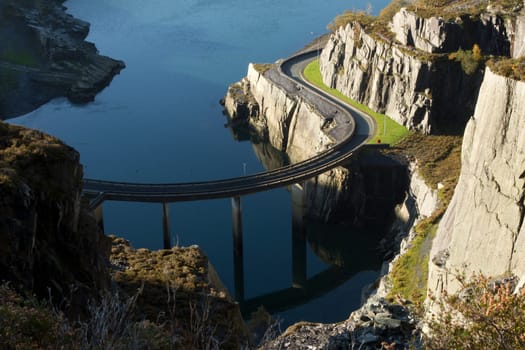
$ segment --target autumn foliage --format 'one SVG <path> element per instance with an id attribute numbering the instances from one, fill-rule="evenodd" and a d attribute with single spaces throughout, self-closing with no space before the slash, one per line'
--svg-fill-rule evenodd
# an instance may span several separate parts
<path id="1" fill-rule="evenodd" d="M 458 294 L 450 295 L 445 295 L 437 301 L 439 305 L 440 311 L 429 323 L 430 337 L 427 341 L 427 349 L 525 349 L 525 289 L 515 291 L 516 278 L 509 278 L 498 280 L 490 279 L 480 274 L 475 276 L 467 282 L 464 276 L 457 278 L 462 286 Z"/>

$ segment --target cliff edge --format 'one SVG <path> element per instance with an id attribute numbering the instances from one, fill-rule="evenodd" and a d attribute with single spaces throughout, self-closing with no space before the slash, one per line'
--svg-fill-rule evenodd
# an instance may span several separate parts
<path id="1" fill-rule="evenodd" d="M 52 297 L 54 301 L 67 299 L 81 308 L 85 305 L 86 301 L 109 287 L 109 275 L 107 265 L 110 243 L 99 230 L 94 220 L 87 211 L 87 204 L 81 200 L 81 190 L 82 168 L 79 162 L 79 154 L 74 150 L 55 138 L 37 131 L 11 125 L 0 122 L 0 243 L 0 280 L 10 281 L 15 287 L 30 291 L 42 298 Z"/>

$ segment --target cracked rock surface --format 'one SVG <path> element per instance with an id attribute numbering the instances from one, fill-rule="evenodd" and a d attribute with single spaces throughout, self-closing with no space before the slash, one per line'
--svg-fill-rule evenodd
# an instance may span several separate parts
<path id="1" fill-rule="evenodd" d="M 436 296 L 442 289 L 453 293 L 458 287 L 451 275 L 456 269 L 463 270 L 467 273 L 480 272 L 492 276 L 498 276 L 510 272 L 523 279 L 525 272 L 525 230 L 523 226 L 525 190 L 525 138 L 522 130 L 525 128 L 525 83 L 499 76 L 493 73 L 487 68 L 474 115 L 468 123 L 463 141 L 461 174 L 452 200 L 440 224 L 432 250 L 429 271 L 429 289 Z M 446 250 L 448 259 L 440 258 Z"/>

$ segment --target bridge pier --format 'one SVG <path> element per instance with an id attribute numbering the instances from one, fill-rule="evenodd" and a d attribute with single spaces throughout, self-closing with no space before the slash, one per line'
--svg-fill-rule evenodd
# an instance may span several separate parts
<path id="1" fill-rule="evenodd" d="M 241 196 L 236 196 L 231 199 L 232 204 L 233 242 L 234 264 L 234 277 L 235 299 L 240 302 L 244 300 L 244 276 L 243 253 L 243 243 L 242 220 Z"/>
<path id="2" fill-rule="evenodd" d="M 169 210 L 168 203 L 164 202 L 163 203 L 163 216 L 162 220 L 163 226 L 163 245 L 164 249 L 171 249 L 172 246 L 171 243 L 170 225 L 169 218 Z"/>
<path id="3" fill-rule="evenodd" d="M 306 245 L 306 232 L 304 222 L 304 212 L 306 200 L 306 183 L 302 183 L 301 185 L 295 184 L 291 186 L 292 210 L 292 286 L 295 288 L 303 288 L 307 280 Z"/>
<path id="4" fill-rule="evenodd" d="M 104 229 L 103 210 L 103 206 L 101 202 L 93 211 L 93 214 L 95 218 L 96 223 L 98 227 L 102 233 L 105 233 Z"/>

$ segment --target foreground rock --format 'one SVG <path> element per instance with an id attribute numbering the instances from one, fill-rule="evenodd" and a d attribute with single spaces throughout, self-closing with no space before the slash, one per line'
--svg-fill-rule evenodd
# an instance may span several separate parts
<path id="1" fill-rule="evenodd" d="M 85 103 L 93 100 L 95 95 L 108 85 L 112 79 L 125 66 L 123 62 L 99 55 L 94 44 L 84 41 L 89 31 L 89 23 L 74 18 L 65 12 L 65 8 L 61 5 L 63 1 L 55 0 L 51 1 L 39 0 L 28 2 L 13 0 L 7 0 L 0 3 L 0 119 L 10 118 L 27 113 L 54 98 L 64 96 L 74 103 Z"/>
<path id="2" fill-rule="evenodd" d="M 138 293 L 137 306 L 138 316 L 168 327 L 173 339 L 176 339 L 175 344 L 184 348 L 206 348 L 206 344 L 216 345 L 220 348 L 235 349 L 248 344 L 248 337 L 238 304 L 232 301 L 203 252 L 196 246 L 184 248 L 175 247 L 168 250 L 151 251 L 146 249 L 133 249 L 127 240 L 113 237 L 111 260 L 113 279 L 127 295 L 132 296 Z"/>
<path id="3" fill-rule="evenodd" d="M 364 350 L 384 348 L 386 346 L 393 346 L 389 349 L 408 349 L 416 337 L 416 323 L 405 307 L 388 303 L 380 298 L 372 298 L 362 307 L 351 315 L 348 320 L 335 324 L 297 323 L 288 328 L 283 335 L 274 340 L 263 345 L 261 349 L 269 350 L 286 349 L 294 350 L 305 349 L 360 349 Z"/>
<path id="4" fill-rule="evenodd" d="M 69 300 L 72 307 L 85 305 L 86 300 L 96 295 L 109 286 L 109 274 L 107 268 L 107 258 L 110 246 L 106 238 L 100 231 L 81 200 L 81 190 L 82 168 L 79 162 L 79 154 L 55 138 L 36 131 L 14 126 L 0 122 L 0 280 L 11 282 L 14 287 L 31 291 L 40 297 L 47 299 L 51 296 L 54 301 Z"/>

